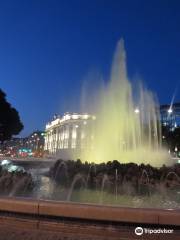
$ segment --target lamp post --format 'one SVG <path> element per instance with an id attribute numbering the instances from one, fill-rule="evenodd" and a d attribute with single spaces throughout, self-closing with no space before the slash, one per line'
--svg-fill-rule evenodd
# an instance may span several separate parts
<path id="1" fill-rule="evenodd" d="M 176 145 L 175 150 L 175 157 L 177 157 L 177 153 L 178 149 Z"/>
<path id="2" fill-rule="evenodd" d="M 169 120 L 170 125 L 171 129 L 173 124 L 172 123 L 173 121 L 172 116 L 173 110 L 171 106 L 170 107 L 167 111 L 168 113 L 168 117 L 170 121 Z"/>

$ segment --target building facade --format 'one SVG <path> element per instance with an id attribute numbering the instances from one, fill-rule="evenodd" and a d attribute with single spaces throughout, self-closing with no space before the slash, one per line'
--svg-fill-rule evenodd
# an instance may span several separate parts
<path id="1" fill-rule="evenodd" d="M 164 126 L 168 126 L 172 131 L 177 127 L 180 127 L 180 103 L 173 103 L 175 104 L 167 105 L 161 105 L 160 107 L 160 111 L 161 121 Z"/>
<path id="2" fill-rule="evenodd" d="M 55 119 L 46 125 L 46 130 L 45 143 L 44 150 L 51 154 L 59 155 L 61 157 L 65 159 L 69 159 L 73 157 L 75 158 L 80 156 L 81 153 L 85 148 L 90 147 L 89 145 L 91 141 L 92 135 L 92 121 L 95 120 L 95 116 L 92 116 L 88 114 L 79 114 L 75 113 L 73 114 L 67 113 L 62 117 L 56 116 Z"/>
<path id="3" fill-rule="evenodd" d="M 46 131 L 44 150 L 49 154 L 54 154 L 64 159 L 76 159 L 81 156 L 81 152 L 85 150 L 85 149 L 90 150 L 93 148 L 93 139 L 94 135 L 93 122 L 97 117 L 87 114 L 67 113 L 63 117 L 55 116 L 53 120 L 46 125 Z M 160 117 L 162 125 L 168 126 L 172 132 L 176 127 L 180 127 L 180 103 L 175 103 L 171 105 L 161 105 L 159 111 L 160 109 Z M 135 113 L 137 110 L 135 108 Z"/>

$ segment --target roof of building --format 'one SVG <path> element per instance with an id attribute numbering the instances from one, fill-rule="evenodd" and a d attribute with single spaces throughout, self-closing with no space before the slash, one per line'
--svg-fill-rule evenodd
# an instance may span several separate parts
<path id="1" fill-rule="evenodd" d="M 171 107 L 172 108 L 180 108 L 180 102 L 175 103 L 171 104 L 173 105 L 169 104 L 160 105 L 160 110 L 167 109 Z"/>

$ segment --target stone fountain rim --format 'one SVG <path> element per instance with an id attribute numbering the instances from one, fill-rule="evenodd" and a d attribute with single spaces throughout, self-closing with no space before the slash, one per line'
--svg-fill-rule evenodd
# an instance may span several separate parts
<path id="1" fill-rule="evenodd" d="M 134 208 L 104 205 L 80 203 L 57 201 L 38 199 L 40 200 L 14 197 L 13 198 L 5 197 L 0 197 L 0 212 L 7 212 L 23 214 L 29 215 L 33 214 L 38 217 L 39 216 L 44 216 L 74 219 L 79 219 L 83 220 L 121 223 L 144 224 L 167 225 L 176 226 L 180 226 L 180 209 L 171 209 L 139 208 Z"/>

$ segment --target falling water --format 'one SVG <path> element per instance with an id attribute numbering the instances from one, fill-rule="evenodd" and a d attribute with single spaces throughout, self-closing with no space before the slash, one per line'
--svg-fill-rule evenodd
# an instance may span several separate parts
<path id="1" fill-rule="evenodd" d="M 63 169 L 67 180 L 68 178 L 68 171 L 67 164 L 63 161 L 62 160 L 55 171 L 54 176 L 54 180 L 58 180 L 57 179 L 63 167 Z"/>
<path id="2" fill-rule="evenodd" d="M 96 165 L 93 163 L 92 163 L 89 168 L 89 169 L 87 177 L 87 185 L 90 177 L 90 174 L 93 168 L 94 168 L 94 172 L 96 176 Z"/>
<path id="3" fill-rule="evenodd" d="M 168 178 L 170 175 L 175 176 L 175 177 L 180 184 L 180 178 L 175 172 L 171 171 L 172 172 L 169 172 L 165 178 L 165 183 L 168 179 Z"/>
<path id="4" fill-rule="evenodd" d="M 73 180 L 67 196 L 67 201 L 70 201 L 71 199 L 72 194 L 76 183 L 79 181 L 82 181 L 80 182 L 84 185 L 85 189 L 87 187 L 87 183 L 83 175 L 79 174 L 75 175 L 75 176 Z"/>
<path id="5" fill-rule="evenodd" d="M 13 188 L 9 194 L 9 197 L 12 197 L 16 195 L 20 191 L 22 192 L 23 191 L 24 193 L 28 185 L 31 181 L 31 178 L 29 178 L 26 176 L 25 176 L 19 180 L 16 184 L 14 188 Z"/>
<path id="6" fill-rule="evenodd" d="M 115 191 L 116 201 L 117 199 L 117 186 L 118 176 L 118 172 L 116 168 L 115 173 Z"/>
<path id="7" fill-rule="evenodd" d="M 149 186 L 150 182 L 149 176 L 146 170 L 144 169 L 142 172 L 141 179 L 140 177 L 138 188 L 139 186 L 139 193 L 142 185 L 146 185 L 148 188 L 148 192 L 150 196 L 151 191 L 150 193 L 150 184 Z M 144 176 L 146 179 L 145 184 L 143 181 Z"/>
<path id="8" fill-rule="evenodd" d="M 93 144 L 89 143 L 89 146 L 93 145 L 90 150 L 84 150 L 82 158 L 85 161 L 98 163 L 110 161 L 117 159 L 121 162 L 128 163 L 126 162 L 147 163 L 156 166 L 160 166 L 168 160 L 168 155 L 166 151 L 162 149 L 161 145 L 160 116 L 159 118 L 158 104 L 151 92 L 141 86 L 139 88 L 134 95 L 132 83 L 128 80 L 126 68 L 126 54 L 123 40 L 120 40 L 117 46 L 112 67 L 111 75 L 109 83 L 106 86 L 99 90 L 93 108 L 92 106 L 93 112 L 96 116 L 96 120 L 94 122 L 91 130 L 93 133 Z"/>
<path id="9" fill-rule="evenodd" d="M 149 177 L 147 171 L 144 169 L 142 172 L 142 174 L 139 182 L 140 182 L 141 185 L 142 183 L 142 181 L 145 175 L 146 179 L 145 184 L 149 184 L 150 180 L 149 182 Z"/>
<path id="10" fill-rule="evenodd" d="M 107 174 L 104 174 L 102 181 L 101 190 L 100 202 L 102 205 L 103 201 L 103 195 L 106 183 L 109 187 L 110 182 L 109 178 Z"/>

